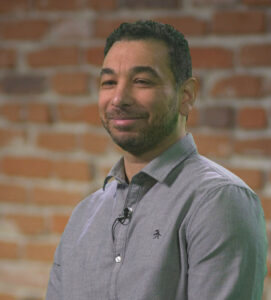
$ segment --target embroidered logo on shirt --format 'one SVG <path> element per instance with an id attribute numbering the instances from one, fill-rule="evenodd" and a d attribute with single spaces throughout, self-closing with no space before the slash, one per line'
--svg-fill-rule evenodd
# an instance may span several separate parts
<path id="1" fill-rule="evenodd" d="M 153 239 L 159 239 L 161 235 L 159 229 L 156 229 L 153 234 Z"/>

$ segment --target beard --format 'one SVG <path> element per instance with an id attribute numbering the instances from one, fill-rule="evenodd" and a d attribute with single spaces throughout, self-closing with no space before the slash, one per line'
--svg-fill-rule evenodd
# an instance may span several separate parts
<path id="1" fill-rule="evenodd" d="M 142 118 L 147 120 L 149 113 L 141 110 L 137 110 L 127 111 L 126 108 L 119 108 L 105 114 L 105 120 L 102 119 L 103 126 L 107 131 L 115 143 L 124 150 L 134 155 L 140 155 L 155 148 L 176 129 L 178 123 L 179 113 L 177 106 L 177 100 L 173 100 L 163 112 L 154 116 L 150 123 L 146 123 L 146 125 L 141 127 L 137 128 L 136 132 L 131 132 L 131 134 L 121 135 L 114 133 L 110 125 L 110 118 L 116 117 L 116 116 L 124 118 L 127 117 L 135 117 Z M 118 128 L 119 131 L 123 131 L 127 132 L 128 129 Z"/>

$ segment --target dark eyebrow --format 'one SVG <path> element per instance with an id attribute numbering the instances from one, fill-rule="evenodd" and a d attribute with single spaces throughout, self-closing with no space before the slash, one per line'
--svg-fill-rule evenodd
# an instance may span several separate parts
<path id="1" fill-rule="evenodd" d="M 156 71 L 156 70 L 149 66 L 137 66 L 133 68 L 132 67 L 132 72 L 133 74 L 142 73 L 148 73 L 152 76 L 156 78 L 160 78 L 160 77 Z"/>
<path id="2" fill-rule="evenodd" d="M 156 70 L 149 66 L 137 66 L 132 68 L 132 74 L 134 75 L 140 73 L 148 73 L 152 76 L 156 78 L 160 78 L 160 77 L 156 71 Z M 114 75 L 115 73 L 115 71 L 113 69 L 109 68 L 103 68 L 100 73 L 100 76 L 107 74 L 108 75 Z"/>
<path id="3" fill-rule="evenodd" d="M 100 73 L 100 77 L 101 76 L 105 74 L 111 75 L 115 74 L 115 71 L 113 69 L 109 68 L 103 68 Z"/>

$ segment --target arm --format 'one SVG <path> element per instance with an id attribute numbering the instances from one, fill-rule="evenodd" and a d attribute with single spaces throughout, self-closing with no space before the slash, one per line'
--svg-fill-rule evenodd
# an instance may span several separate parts
<path id="1" fill-rule="evenodd" d="M 217 188 L 209 193 L 200 203 L 192 216 L 190 217 L 187 229 L 187 245 L 189 269 L 188 272 L 188 300 L 237 300 L 258 300 L 262 299 L 263 283 L 266 271 L 266 260 L 267 246 L 264 219 L 260 202 L 256 195 L 248 189 L 236 186 L 229 185 L 223 187 Z"/>

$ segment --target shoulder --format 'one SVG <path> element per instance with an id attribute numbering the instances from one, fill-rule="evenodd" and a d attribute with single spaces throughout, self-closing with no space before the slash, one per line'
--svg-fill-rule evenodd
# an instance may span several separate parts
<path id="1" fill-rule="evenodd" d="M 243 189 L 247 190 L 253 194 L 255 194 L 253 190 L 241 179 L 237 176 L 221 165 L 207 158 L 200 155 L 195 155 L 191 161 L 188 160 L 187 165 L 188 168 L 193 177 L 197 182 L 198 187 L 201 188 L 209 192 L 220 187 L 232 185 Z"/>
<path id="2" fill-rule="evenodd" d="M 200 155 L 196 155 L 191 159 L 187 159 L 184 169 L 185 176 L 181 176 L 190 182 L 192 192 L 193 202 L 188 213 L 187 220 L 189 220 L 189 224 L 197 224 L 198 227 L 200 221 L 209 222 L 217 222 L 223 223 L 223 220 L 228 223 L 231 219 L 232 224 L 237 224 L 234 222 L 258 222 L 263 216 L 263 212 L 260 201 L 255 192 L 242 180 L 237 176 L 222 166 Z"/>

